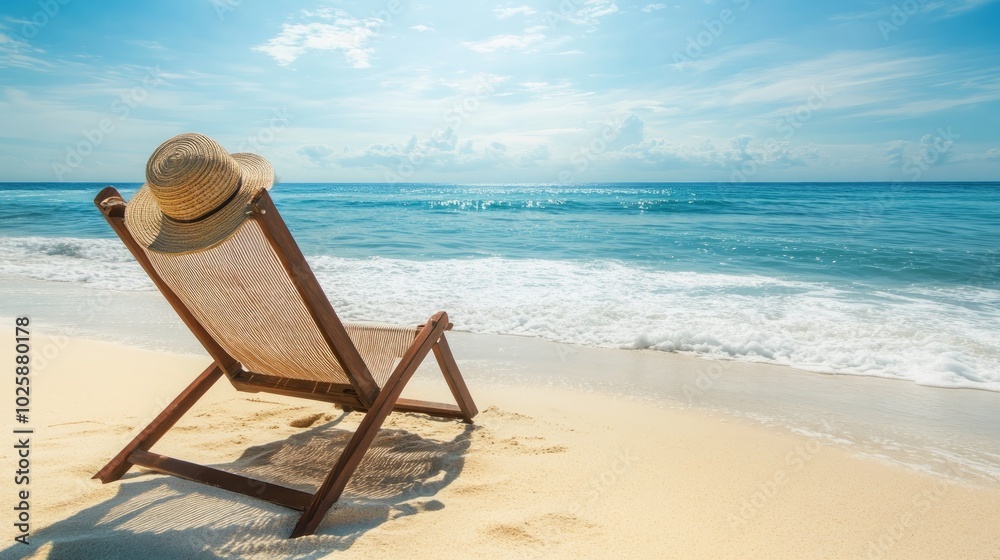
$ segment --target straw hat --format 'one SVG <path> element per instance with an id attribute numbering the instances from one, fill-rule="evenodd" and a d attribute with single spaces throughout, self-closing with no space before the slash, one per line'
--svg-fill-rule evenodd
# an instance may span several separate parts
<path id="1" fill-rule="evenodd" d="M 215 141 L 201 134 L 185 133 L 169 139 L 157 148 L 147 162 L 145 183 L 126 206 L 125 222 L 130 232 L 139 244 L 150 250 L 167 253 L 183 253 L 203 249 L 221 242 L 234 232 L 247 217 L 251 199 L 262 190 L 272 187 L 274 175 L 271 165 L 261 156 L 248 153 L 230 154 Z"/>

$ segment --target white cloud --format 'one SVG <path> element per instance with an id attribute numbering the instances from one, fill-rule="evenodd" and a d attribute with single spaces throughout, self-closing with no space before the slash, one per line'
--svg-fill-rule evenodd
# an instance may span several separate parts
<path id="1" fill-rule="evenodd" d="M 520 14 L 527 16 L 535 13 L 534 9 L 526 5 L 504 8 L 493 8 L 498 18 L 503 19 L 511 17 Z"/>
<path id="2" fill-rule="evenodd" d="M 546 82 L 523 82 L 519 84 L 526 90 L 533 92 L 547 91 L 551 89 L 551 85 Z"/>
<path id="3" fill-rule="evenodd" d="M 513 147 L 497 140 L 468 140 L 460 141 L 455 130 L 450 127 L 422 140 L 413 135 L 406 143 L 374 144 L 360 150 L 345 148 L 340 150 L 324 145 L 309 145 L 301 147 L 297 152 L 315 166 L 324 167 L 359 168 L 381 168 L 393 173 L 406 168 L 411 173 L 422 170 L 429 170 L 449 172 L 498 168 L 514 168 L 535 167 L 541 162 L 549 159 L 548 145 L 538 144 Z"/>
<path id="4" fill-rule="evenodd" d="M 859 114 L 858 116 L 896 116 L 909 117 L 927 114 L 962 106 L 983 103 L 1000 100 L 1000 90 L 995 90 L 949 98 L 935 98 L 890 105 Z"/>
<path id="5" fill-rule="evenodd" d="M 888 142 L 883 150 L 882 158 L 887 165 L 893 167 L 900 167 L 906 161 L 907 148 L 910 143 L 904 140 L 898 140 L 896 141 Z"/>
<path id="6" fill-rule="evenodd" d="M 698 144 L 675 144 L 659 138 L 652 138 L 608 154 L 609 159 L 615 161 L 651 165 L 671 164 L 678 167 L 695 166 L 734 170 L 745 164 L 751 163 L 756 167 L 780 168 L 801 167 L 818 158 L 820 154 L 812 147 L 792 147 L 788 142 L 756 141 L 749 135 L 740 135 L 730 139 L 726 145 L 717 148 L 711 140 L 705 140 Z"/>
<path id="7" fill-rule="evenodd" d="M 893 17 L 899 18 L 901 14 L 906 17 L 906 22 L 911 17 L 922 15 L 936 15 L 935 19 L 944 19 L 959 16 L 976 9 L 987 5 L 997 0 L 920 0 L 919 7 L 913 6 L 919 11 L 913 11 L 908 5 L 904 8 L 904 3 L 893 3 L 867 11 L 843 13 L 831 17 L 830 21 L 849 21 L 882 19 L 889 23 Z"/>
<path id="8" fill-rule="evenodd" d="M 645 122 L 635 114 L 629 114 L 610 128 L 606 136 L 611 139 L 608 142 L 608 148 L 613 150 L 641 144 L 644 138 Z"/>
<path id="9" fill-rule="evenodd" d="M 472 75 L 465 73 L 460 73 L 458 76 L 448 80 L 442 79 L 439 83 L 465 95 L 486 89 L 487 90 L 494 90 L 493 86 L 507 81 L 510 77 L 489 73 L 479 73 Z M 494 95 L 491 91 L 490 95 Z"/>
<path id="10" fill-rule="evenodd" d="M 24 43 L 6 34 L 7 33 L 0 32 L 0 46 L 3 46 L 5 48 L 9 47 L 12 48 L 18 45 L 26 45 Z"/>
<path id="11" fill-rule="evenodd" d="M 987 159 L 985 158 L 956 158 L 952 149 L 953 144 L 936 134 L 926 134 L 921 137 L 919 143 L 901 140 L 886 143 L 883 152 L 883 162 L 890 167 L 906 169 L 926 169 L 932 166 L 965 159 Z"/>
<path id="12" fill-rule="evenodd" d="M 420 32 L 435 31 L 433 28 L 420 24 L 412 26 L 411 27 L 411 28 Z"/>
<path id="13" fill-rule="evenodd" d="M 683 45 L 683 41 L 675 44 L 680 48 L 672 53 L 671 58 L 673 62 L 672 67 L 676 70 L 684 72 L 690 69 L 700 73 L 711 71 L 722 66 L 745 67 L 759 64 L 761 60 L 765 60 L 775 57 L 776 53 L 786 52 L 790 49 L 787 44 L 777 41 L 768 39 L 739 45 L 734 47 L 722 48 L 715 52 L 692 56 Z"/>
<path id="14" fill-rule="evenodd" d="M 558 83 L 554 83 L 542 81 L 529 81 L 520 83 L 522 90 L 531 93 L 537 94 L 542 98 L 547 98 L 556 95 L 567 95 L 573 93 L 571 82 L 565 80 Z"/>
<path id="15" fill-rule="evenodd" d="M 281 66 L 289 65 L 308 51 L 341 51 L 349 64 L 356 68 L 369 68 L 372 49 L 366 47 L 367 42 L 374 37 L 383 22 L 377 18 L 356 19 L 339 10 L 322 10 L 314 12 L 303 12 L 304 16 L 334 21 L 331 23 L 322 23 L 318 22 L 283 24 L 281 33 L 264 44 L 252 49 L 272 56 Z"/>
<path id="16" fill-rule="evenodd" d="M 306 145 L 297 150 L 297 154 L 304 156 L 309 160 L 318 165 L 324 165 L 333 160 L 336 156 L 336 150 L 326 145 Z"/>
<path id="17" fill-rule="evenodd" d="M 134 39 L 125 41 L 126 43 L 134 45 L 139 47 L 144 48 L 155 51 L 163 51 L 167 49 L 161 44 L 157 41 L 142 40 Z"/>
<path id="18" fill-rule="evenodd" d="M 0 68 L 9 67 L 43 70 L 52 68 L 54 65 L 36 56 L 44 54 L 44 52 L 13 36 L 0 32 Z"/>
<path id="19" fill-rule="evenodd" d="M 637 110 L 643 110 L 658 114 L 667 115 L 675 115 L 684 113 L 680 108 L 672 106 L 665 106 L 661 104 L 652 104 L 648 105 L 636 105 L 633 107 Z"/>
<path id="20" fill-rule="evenodd" d="M 899 47 L 865 51 L 839 51 L 813 58 L 762 67 L 734 49 L 693 61 L 687 68 L 705 76 L 702 86 L 687 85 L 672 88 L 667 92 L 672 98 L 690 100 L 687 109 L 702 110 L 756 106 L 755 115 L 761 119 L 786 114 L 808 103 L 810 111 L 852 110 L 851 117 L 868 118 L 873 116 L 908 117 L 921 116 L 957 107 L 992 102 L 1000 99 L 1000 81 L 992 67 L 970 67 L 952 57 L 944 55 L 912 56 Z M 765 59 L 788 48 L 778 43 L 764 42 L 748 46 L 747 51 Z M 711 81 L 712 75 L 726 76 L 719 81 Z"/>
<path id="21" fill-rule="evenodd" d="M 661 10 L 666 8 L 667 6 L 661 3 L 657 3 L 655 4 L 648 4 L 641 9 L 642 12 L 651 12 Z"/>
<path id="22" fill-rule="evenodd" d="M 532 46 L 544 40 L 545 36 L 539 33 L 520 35 L 505 34 L 507 35 L 498 35 L 486 40 L 477 42 L 462 42 L 463 45 L 477 52 L 485 53 L 492 52 L 502 49 L 507 50 L 525 50 Z"/>
<path id="23" fill-rule="evenodd" d="M 861 94 L 872 91 L 882 101 L 885 97 L 885 90 L 883 86 L 897 84 L 926 73 L 928 60 L 924 58 L 908 58 L 888 56 L 884 53 L 866 52 L 838 52 L 818 58 L 806 60 L 796 63 L 777 65 L 766 69 L 755 68 L 738 74 L 720 86 L 734 104 L 785 102 L 802 103 L 814 89 L 829 94 L 821 102 L 825 105 L 836 103 L 840 106 L 869 103 L 875 99 Z"/>
<path id="24" fill-rule="evenodd" d="M 574 159 L 580 157 L 622 165 L 636 165 L 682 167 L 702 167 L 726 170 L 733 170 L 751 161 L 755 167 L 784 168 L 805 166 L 811 160 L 816 160 L 820 156 L 812 147 L 793 147 L 787 142 L 777 142 L 771 139 L 759 141 L 748 135 L 739 135 L 731 138 L 718 148 L 709 138 L 698 142 L 679 144 L 660 138 L 645 138 L 645 122 L 637 115 L 630 113 L 611 123 L 602 123 L 599 130 L 591 132 L 591 139 L 576 149 Z M 595 144 L 595 138 L 601 139 L 600 143 Z M 594 149 L 597 144 L 601 149 Z"/>
<path id="25" fill-rule="evenodd" d="M 559 12 L 553 12 L 557 18 L 565 20 L 578 25 L 589 27 L 596 27 L 602 18 L 611 14 L 620 12 L 614 0 L 585 0 L 579 8 L 575 6 L 580 0 L 571 0 L 573 1 L 559 3 Z M 563 9 L 566 7 L 570 7 L 570 9 Z"/>
<path id="26" fill-rule="evenodd" d="M 953 161 L 983 161 L 1000 162 L 1000 148 L 992 148 L 984 152 L 976 152 L 956 155 L 949 159 Z"/>
<path id="27" fill-rule="evenodd" d="M 937 0 L 926 2 L 921 9 L 925 12 L 931 12 L 939 10 L 943 10 L 943 17 L 952 17 L 960 15 L 991 3 L 996 0 Z"/>

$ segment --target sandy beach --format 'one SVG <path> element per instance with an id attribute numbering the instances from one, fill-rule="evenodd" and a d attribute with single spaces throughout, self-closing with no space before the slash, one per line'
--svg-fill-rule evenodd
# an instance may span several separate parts
<path id="1" fill-rule="evenodd" d="M 32 378 L 30 546 L 5 544 L 2 558 L 350 558 L 431 556 L 449 558 L 998 558 L 1000 539 L 990 521 L 1000 518 L 1000 486 L 995 478 L 959 462 L 926 460 L 923 470 L 892 460 L 892 445 L 882 443 L 884 454 L 872 453 L 877 445 L 832 404 L 810 404 L 824 432 L 775 413 L 768 422 L 743 390 L 744 410 L 726 400 L 736 379 L 765 388 L 779 380 L 787 395 L 815 393 L 810 384 L 837 383 L 842 391 L 858 386 L 875 400 L 892 400 L 898 391 L 922 393 L 937 401 L 939 411 L 966 397 L 996 401 L 996 393 L 944 390 L 882 380 L 819 375 L 775 366 L 713 362 L 660 352 L 587 349 L 518 338 L 455 333 L 453 347 L 481 411 L 473 426 L 410 414 L 392 414 L 341 501 L 330 511 L 314 536 L 286 540 L 298 514 L 279 506 L 136 468 L 117 483 L 102 485 L 90 477 L 207 364 L 205 356 L 166 354 L 90 340 L 36 337 L 40 357 Z M 327 405 L 269 395 L 239 393 L 223 380 L 153 450 L 312 491 L 361 417 Z M 407 391 L 408 396 L 445 399 L 448 392 L 434 370 L 423 368 Z M 671 370 L 675 396 L 643 390 L 644 371 Z M 632 393 L 610 390 L 601 375 L 635 386 Z M 3 496 L 16 496 L 12 477 L 4 477 Z M 780 392 L 772 391 L 775 410 L 785 410 Z"/>

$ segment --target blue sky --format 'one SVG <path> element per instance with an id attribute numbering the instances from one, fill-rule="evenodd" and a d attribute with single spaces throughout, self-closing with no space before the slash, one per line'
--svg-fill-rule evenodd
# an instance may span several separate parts
<path id="1" fill-rule="evenodd" d="M 270 159 L 282 181 L 378 182 L 579 183 L 610 181 L 687 181 L 1000 180 L 1000 0 L 940 0 L 807 2 L 783 0 L 689 0 L 628 2 L 621 0 L 545 0 L 503 3 L 393 0 L 370 2 L 228 0 L 118 1 L 42 0 L 4 3 L 0 16 L 0 181 L 142 181 L 146 159 L 159 143 L 177 133 L 195 131 L 211 135 L 231 151 L 254 151 Z"/>

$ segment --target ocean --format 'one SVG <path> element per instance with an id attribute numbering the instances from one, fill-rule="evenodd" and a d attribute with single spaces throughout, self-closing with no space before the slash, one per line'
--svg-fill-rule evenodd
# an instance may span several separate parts
<path id="1" fill-rule="evenodd" d="M 529 336 L 588 346 L 680 352 L 712 359 L 775 363 L 817 372 L 903 379 L 925 385 L 1000 390 L 1000 183 L 593 184 L 573 186 L 529 185 L 280 183 L 272 189 L 272 197 L 342 319 L 417 324 L 439 309 L 447 310 L 456 330 Z M 133 303 L 156 300 L 155 289 L 91 204 L 103 183 L 0 183 L 0 317 L 34 313 L 48 330 L 185 352 L 188 342 L 165 340 L 150 330 L 112 324 L 116 317 L 158 324 L 177 323 L 161 305 Z M 82 321 L 81 294 L 116 304 L 98 321 Z M 115 184 L 128 199 L 140 184 Z"/>

